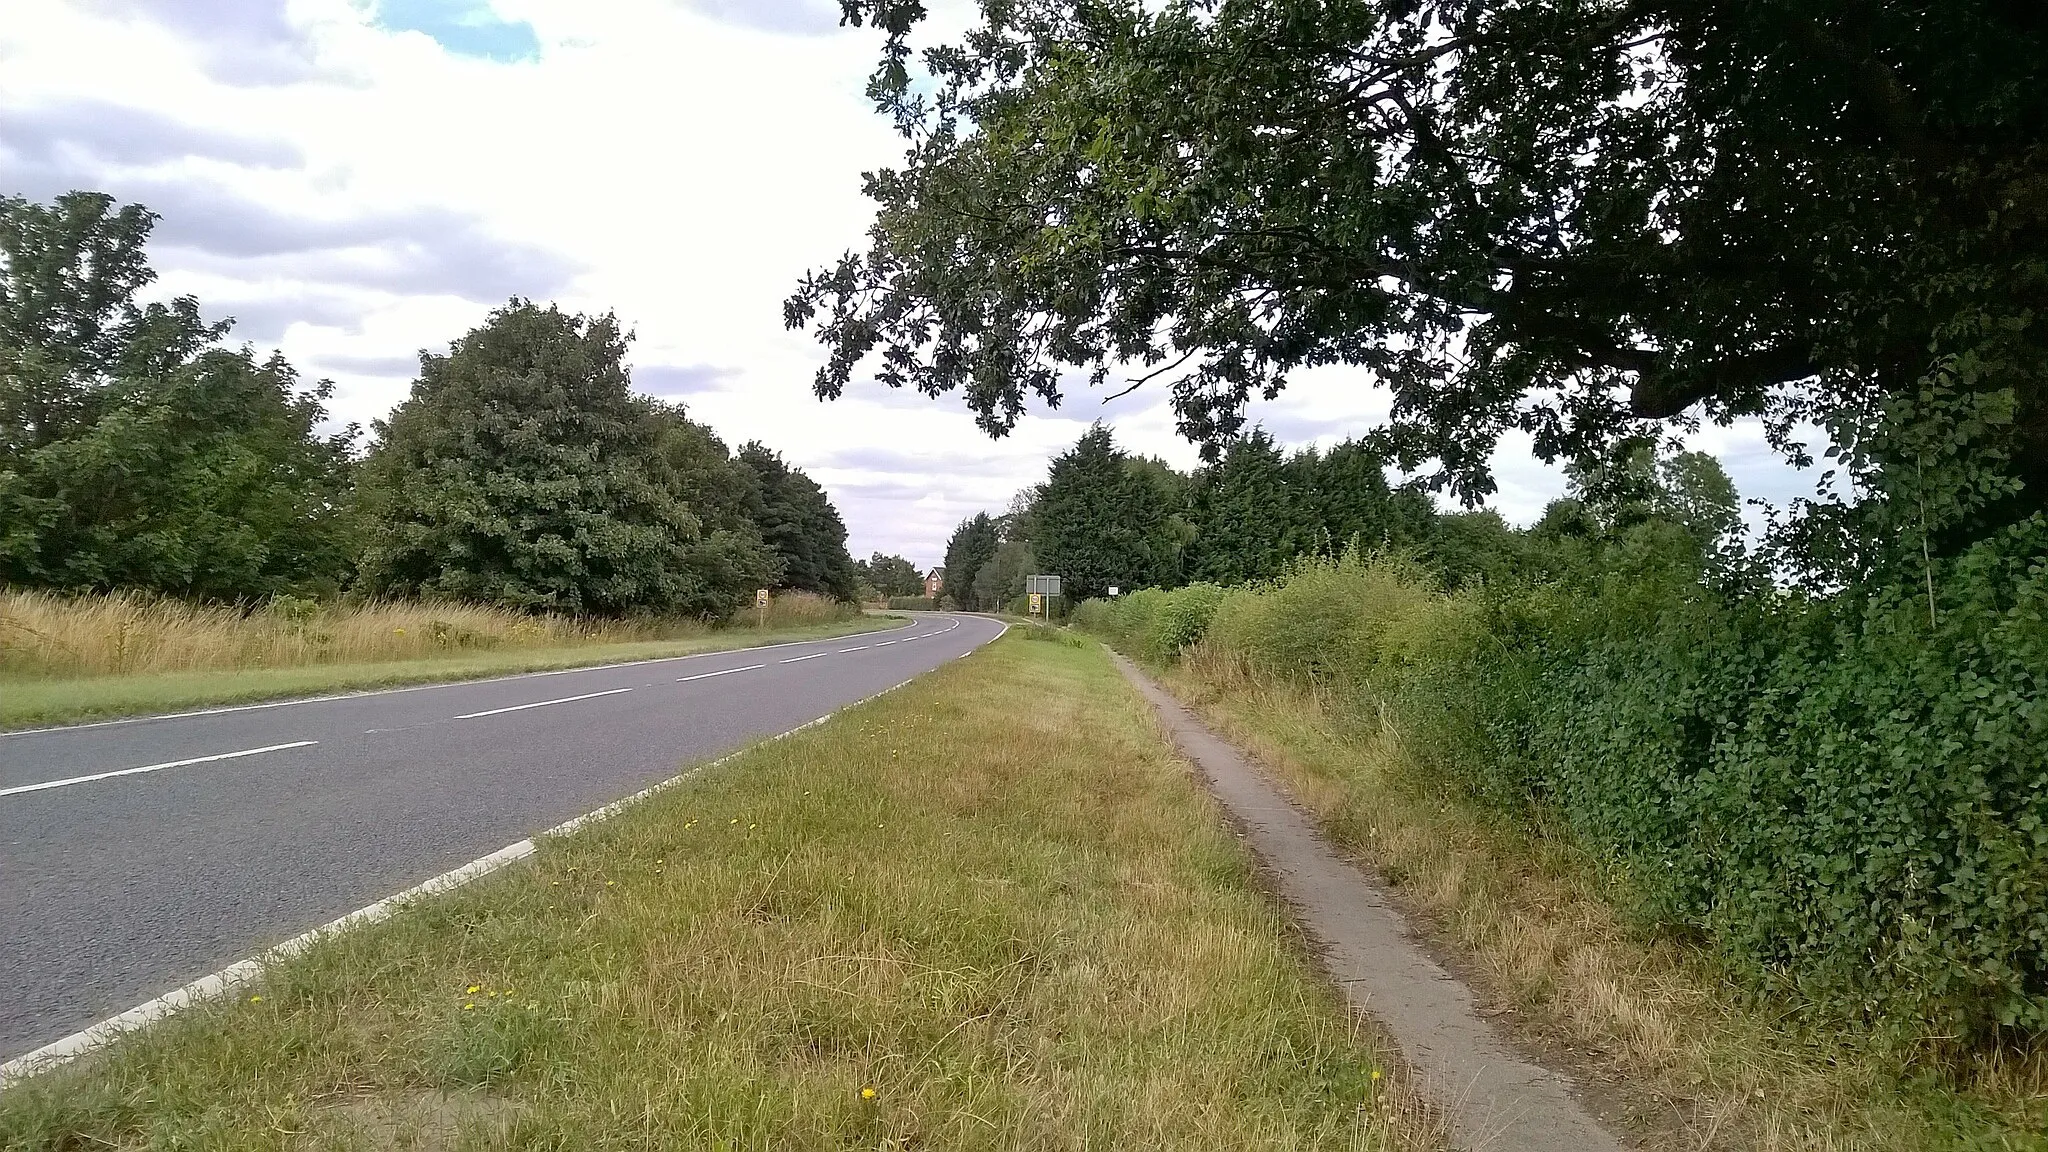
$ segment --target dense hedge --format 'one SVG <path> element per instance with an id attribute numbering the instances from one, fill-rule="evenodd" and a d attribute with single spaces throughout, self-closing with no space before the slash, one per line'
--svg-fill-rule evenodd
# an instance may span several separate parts
<path id="1" fill-rule="evenodd" d="M 887 608 L 895 610 L 915 610 L 920 611 L 933 610 L 937 609 L 937 602 L 931 598 L 921 597 L 892 596 L 887 599 Z"/>
<path id="2" fill-rule="evenodd" d="M 1925 588 L 1897 587 L 1849 597 L 1718 593 L 1652 538 L 1570 578 L 1525 581 L 1443 596 L 1417 568 L 1357 557 L 1301 563 L 1280 581 L 1225 590 L 1201 586 L 1082 605 L 1075 620 L 1137 656 L 1168 661 L 1190 644 L 1262 675 L 1318 682 L 1365 719 L 1392 716 L 1419 771 L 1526 818 L 1543 809 L 1567 825 L 1648 921 L 1704 941 L 1757 986 L 1794 985 L 1807 1001 L 1920 1033 L 1982 1041 L 2003 1029 L 2048 1030 L 2048 528 L 2039 517 L 1970 552 L 1944 574 L 1931 614 Z"/>

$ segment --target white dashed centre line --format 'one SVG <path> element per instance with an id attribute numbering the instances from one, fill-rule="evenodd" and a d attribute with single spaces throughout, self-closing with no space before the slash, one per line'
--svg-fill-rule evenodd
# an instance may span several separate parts
<path id="1" fill-rule="evenodd" d="M 822 652 L 781 660 L 780 663 L 785 664 L 805 661 L 819 658 L 830 653 Z"/>
<path id="2" fill-rule="evenodd" d="M 855 652 L 866 650 L 868 646 L 863 645 L 846 649 L 838 650 L 840 654 Z"/>
<path id="3" fill-rule="evenodd" d="M 679 678 L 675 681 L 679 683 L 715 677 L 764 668 L 765 664 L 752 665 L 699 674 Z"/>
<path id="4" fill-rule="evenodd" d="M 246 757 L 277 751 L 314 745 L 317 741 L 294 742 L 214 755 L 179 760 L 157 764 L 0 789 L 0 797 L 57 788 L 117 777 L 154 772 L 179 767 Z"/>
<path id="5" fill-rule="evenodd" d="M 465 719 L 485 717 L 506 713 L 558 704 L 579 701 L 633 691 L 632 687 L 580 695 L 458 715 L 453 719 Z"/>

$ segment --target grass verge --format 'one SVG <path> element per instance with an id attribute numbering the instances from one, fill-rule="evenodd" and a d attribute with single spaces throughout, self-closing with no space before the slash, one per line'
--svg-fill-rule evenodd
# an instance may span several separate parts
<path id="1" fill-rule="evenodd" d="M 1467 972 L 1520 1036 L 1621 1092 L 1651 1148 L 1888 1152 L 2048 1148 L 2048 1072 L 2042 1051 L 1993 1053 L 1940 1079 L 1905 1074 L 1880 1040 L 1809 1029 L 1740 993 L 1683 944 L 1637 932 L 1604 898 L 1595 872 L 1564 836 L 1532 835 L 1493 819 L 1417 775 L 1402 757 L 1399 732 L 1360 720 L 1310 691 L 1261 679 L 1198 647 L 1183 663 L 1159 673 L 1164 683 L 1209 722 L 1272 769 L 1332 838 L 1373 865 L 1431 925 L 1436 942 Z"/>
<path id="2" fill-rule="evenodd" d="M 67 678 L 0 681 L 0 730 L 14 729 L 341 692 L 625 662 L 836 636 L 902 626 L 904 617 L 865 616 L 815 625 L 761 630 L 740 626 L 679 639 L 474 652 L 444 657 L 345 664 L 316 664 L 293 667 L 205 670 Z"/>
<path id="3" fill-rule="evenodd" d="M 1396 1070 L 1322 982 L 1284 917 L 1260 894 L 1249 858 L 1103 653 L 1051 630 L 1020 634 L 792 738 L 762 745 L 605 823 L 544 843 L 534 861 L 309 951 L 252 987 L 127 1038 L 96 1058 L 0 1095 L 0 1147 L 34 1151 L 91 1147 L 322 1148 L 1426 1148 L 1434 1139 Z"/>

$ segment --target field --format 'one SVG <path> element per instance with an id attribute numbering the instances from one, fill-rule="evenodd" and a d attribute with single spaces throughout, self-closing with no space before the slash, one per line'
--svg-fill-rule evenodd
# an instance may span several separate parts
<path id="1" fill-rule="evenodd" d="M 846 606 L 803 593 L 775 597 L 767 613 L 744 612 L 726 627 L 688 620 L 592 620 L 530 615 L 470 604 L 377 602 L 325 605 L 286 597 L 249 611 L 134 595 L 72 599 L 26 591 L 0 591 L 0 729 L 304 695 L 662 657 L 895 626 L 901 619 L 862 616 Z"/>
<path id="2" fill-rule="evenodd" d="M 30 1150 L 99 1147 L 305 1148 L 491 1147 L 1421 1149 L 1437 1146 L 1395 1063 L 1344 1011 L 1280 913 L 1261 895 L 1249 859 L 1101 652 L 1048 629 L 1019 629 L 992 647 L 794 737 L 761 745 L 606 822 L 544 844 L 535 860 L 313 950 L 254 985 L 0 1098 L 0 1148 Z"/>

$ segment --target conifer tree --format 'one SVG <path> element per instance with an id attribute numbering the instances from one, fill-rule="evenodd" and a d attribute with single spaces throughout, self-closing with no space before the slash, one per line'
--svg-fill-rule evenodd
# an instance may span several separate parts
<path id="1" fill-rule="evenodd" d="M 778 586 L 815 593 L 851 603 L 857 599 L 858 589 L 854 563 L 846 547 L 847 528 L 822 488 L 802 471 L 787 464 L 780 455 L 757 441 L 742 446 L 737 459 L 754 473 L 761 494 L 762 510 L 759 522 L 762 537 L 780 558 L 784 573 Z"/>
<path id="2" fill-rule="evenodd" d="M 1033 550 L 1041 570 L 1062 576 L 1064 595 L 1071 603 L 1105 595 L 1111 585 L 1127 589 L 1168 583 L 1172 579 L 1166 542 L 1172 539 L 1172 508 L 1157 486 L 1126 467 L 1128 457 L 1114 446 L 1109 428 L 1097 423 L 1067 452 L 1054 459 L 1036 508 Z"/>
<path id="3" fill-rule="evenodd" d="M 976 581 L 981 569 L 995 557 L 1000 542 L 997 523 L 985 513 L 978 513 L 960 524 L 948 541 L 945 564 L 945 594 L 959 607 L 972 610 L 984 607 L 977 595 Z"/>

